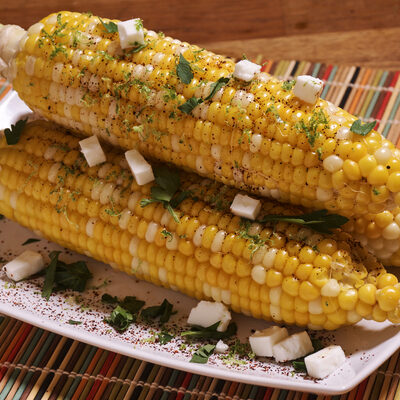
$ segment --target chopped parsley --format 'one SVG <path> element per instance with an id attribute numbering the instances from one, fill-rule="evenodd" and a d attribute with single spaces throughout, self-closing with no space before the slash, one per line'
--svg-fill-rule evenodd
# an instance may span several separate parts
<path id="1" fill-rule="evenodd" d="M 180 335 L 186 338 L 193 339 L 216 339 L 216 340 L 229 338 L 236 334 L 237 330 L 237 326 L 235 322 L 230 323 L 226 331 L 222 332 L 218 331 L 217 329 L 220 324 L 220 320 L 214 324 L 210 326 L 205 328 L 200 326 L 194 325 L 189 331 L 185 331 Z"/>
<path id="2" fill-rule="evenodd" d="M 250 241 L 250 243 L 248 247 L 252 254 L 253 254 L 259 249 L 266 243 L 266 239 L 263 238 L 259 235 L 253 235 L 249 233 L 249 230 L 252 224 L 252 222 L 251 221 L 244 218 L 241 218 L 240 225 L 240 230 L 238 233 L 239 237 Z"/>
<path id="3" fill-rule="evenodd" d="M 83 292 L 86 286 L 87 281 L 92 278 L 92 274 L 88 269 L 85 262 L 79 261 L 70 264 L 60 261 L 59 258 L 60 251 L 54 251 L 50 253 L 50 262 L 45 271 L 45 279 L 42 290 L 42 296 L 48 300 L 53 291 L 60 290 L 69 289 L 81 292 Z"/>
<path id="4" fill-rule="evenodd" d="M 60 12 L 57 16 L 57 25 L 60 25 L 59 26 L 51 35 L 46 31 L 42 28 L 41 33 L 43 36 L 39 39 L 38 44 L 39 42 L 39 48 L 43 47 L 44 43 L 44 39 L 49 39 L 54 48 L 51 54 L 50 53 L 50 57 L 51 61 L 58 53 L 63 53 L 66 58 L 67 56 L 66 47 L 55 42 L 56 37 L 64 37 L 66 34 L 62 32 L 65 28 L 68 22 L 62 23 L 61 18 L 61 14 Z"/>
<path id="5" fill-rule="evenodd" d="M 20 136 L 26 124 L 27 120 L 28 119 L 23 119 L 25 120 L 21 120 L 17 121 L 15 125 L 11 125 L 11 128 L 6 128 L 4 131 L 5 136 L 7 144 L 10 145 L 14 145 L 18 143 L 20 138 Z"/>
<path id="6" fill-rule="evenodd" d="M 82 321 L 77 321 L 70 319 L 68 322 L 68 324 L 73 325 L 78 325 L 82 324 Z"/>
<path id="7" fill-rule="evenodd" d="M 157 336 L 160 344 L 163 345 L 168 343 L 172 340 L 174 336 L 169 333 L 170 332 L 165 331 L 161 331 Z"/>
<path id="8" fill-rule="evenodd" d="M 372 190 L 374 195 L 379 195 L 380 193 L 380 192 L 377 188 L 373 188 L 373 190 Z"/>
<path id="9" fill-rule="evenodd" d="M 164 207 L 171 215 L 178 224 L 179 222 L 179 218 L 174 209 L 192 193 L 186 191 L 179 192 L 181 184 L 179 174 L 177 171 L 163 167 L 157 167 L 153 169 L 154 172 L 156 185 L 151 188 L 151 198 L 141 200 L 140 205 L 144 207 L 152 203 L 157 202 L 161 203 Z"/>
<path id="10" fill-rule="evenodd" d="M 202 347 L 201 347 L 194 353 L 190 362 L 195 363 L 205 364 L 207 363 L 209 358 L 214 351 L 216 346 L 214 345 L 208 344 Z"/>
<path id="11" fill-rule="evenodd" d="M 291 81 L 287 81 L 283 82 L 282 87 L 282 89 L 286 91 L 290 91 L 292 89 L 296 82 L 296 80 L 289 80 Z"/>
<path id="12" fill-rule="evenodd" d="M 339 228 L 339 227 L 348 222 L 348 218 L 337 214 L 329 214 L 327 210 L 319 210 L 308 213 L 306 213 L 299 215 L 295 216 L 283 215 L 265 215 L 261 220 L 255 221 L 260 223 L 271 222 L 277 222 L 281 221 L 286 222 L 297 224 L 308 227 L 318 232 L 322 233 L 331 234 L 333 229 Z"/>
<path id="13" fill-rule="evenodd" d="M 117 33 L 118 31 L 118 25 L 111 21 L 109 23 L 105 23 L 99 16 L 99 19 L 104 28 L 105 28 L 106 32 L 111 33 Z"/>
<path id="14" fill-rule="evenodd" d="M 104 319 L 104 321 L 108 323 L 110 325 L 116 330 L 121 333 L 127 330 L 130 325 L 134 322 L 135 322 L 135 318 L 131 313 L 120 306 L 118 305 L 112 312 L 109 318 Z"/>
<path id="15" fill-rule="evenodd" d="M 278 123 L 282 123 L 284 122 L 280 116 L 277 109 L 275 105 L 274 104 L 267 108 L 266 113 L 271 113 L 275 118 Z"/>
<path id="16" fill-rule="evenodd" d="M 354 121 L 350 128 L 350 132 L 351 131 L 362 136 L 366 136 L 369 133 L 375 128 L 376 122 L 377 121 L 373 121 L 369 123 L 362 124 L 362 122 L 359 118 L 358 120 Z"/>
<path id="17" fill-rule="evenodd" d="M 170 241 L 174 238 L 173 237 L 172 233 L 168 231 L 165 229 L 164 228 L 161 232 L 162 235 L 166 238 L 170 237 L 169 238 L 169 242 Z"/>
<path id="18" fill-rule="evenodd" d="M 303 119 L 294 126 L 299 132 L 303 132 L 306 136 L 311 147 L 313 147 L 317 138 L 319 137 L 320 133 L 318 132 L 318 128 L 320 124 L 327 126 L 328 124 L 328 120 L 322 109 L 318 111 L 314 111 L 307 125 Z"/>
<path id="19" fill-rule="evenodd" d="M 22 246 L 23 246 L 33 243 L 41 241 L 39 240 L 41 239 L 34 238 L 31 238 L 27 239 L 23 244 L 22 242 Z"/>
<path id="20" fill-rule="evenodd" d="M 215 82 L 211 85 L 211 89 L 210 93 L 204 100 L 206 101 L 211 100 L 218 91 L 218 90 L 229 83 L 230 79 L 229 77 L 221 77 Z"/>
<path id="21" fill-rule="evenodd" d="M 176 313 L 173 309 L 173 305 L 166 300 L 165 298 L 161 305 L 157 306 L 152 306 L 142 310 L 141 312 L 141 316 L 144 320 L 149 321 L 154 320 L 154 319 L 159 317 L 159 320 L 161 324 L 168 322 L 171 316 Z"/>
<path id="22" fill-rule="evenodd" d="M 181 82 L 185 84 L 189 84 L 193 78 L 194 76 L 190 63 L 185 58 L 181 53 L 179 57 L 179 62 L 176 68 L 176 71 L 177 75 L 181 81 Z"/>

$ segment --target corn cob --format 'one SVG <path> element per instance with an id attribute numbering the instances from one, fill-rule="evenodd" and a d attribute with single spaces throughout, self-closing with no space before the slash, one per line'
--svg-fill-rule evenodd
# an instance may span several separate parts
<path id="1" fill-rule="evenodd" d="M 377 214 L 369 213 L 353 219 L 350 219 L 348 223 L 343 226 L 343 229 L 350 233 L 358 241 L 378 258 L 384 265 L 400 267 L 400 231 L 399 227 L 400 221 L 400 208 L 398 207 L 391 211 L 386 210 Z"/>
<path id="2" fill-rule="evenodd" d="M 250 83 L 231 78 L 235 65 L 233 61 L 194 46 L 145 30 L 146 47 L 130 50 L 120 50 L 118 32 L 108 33 L 98 17 L 70 12 L 62 12 L 47 17 L 25 32 L 20 28 L 3 27 L 0 37 L 0 55 L 8 66 L 4 71 L 24 101 L 33 109 L 46 118 L 88 135 L 95 134 L 112 143 L 127 149 L 138 148 L 145 156 L 180 166 L 212 179 L 261 195 L 315 209 L 326 209 L 349 217 L 389 210 L 400 204 L 400 151 L 374 130 L 365 136 L 353 133 L 350 129 L 356 118 L 330 103 L 319 98 L 314 105 L 300 101 L 284 83 L 261 71 Z M 189 116 L 178 108 L 194 97 L 204 99 L 211 94 L 212 85 L 222 77 L 229 78 L 229 83 L 218 90 L 212 98 L 195 107 Z M 181 53 L 190 64 L 194 75 L 189 84 L 183 84 L 175 70 Z"/>
<path id="3" fill-rule="evenodd" d="M 115 268 L 153 283 L 177 290 L 199 299 L 222 301 L 235 311 L 261 318 L 317 329 L 333 329 L 368 318 L 380 321 L 388 319 L 393 322 L 399 322 L 400 286 L 395 276 L 387 272 L 377 260 L 347 234 L 338 230 L 331 235 L 316 234 L 305 228 L 285 222 L 253 224 L 244 228 L 240 218 L 226 210 L 238 190 L 185 172 L 180 173 L 182 191 L 190 191 L 191 195 L 174 209 L 179 218 L 177 223 L 161 203 L 152 203 L 144 207 L 141 201 L 149 197 L 152 184 L 140 186 L 132 178 L 123 156 L 115 150 L 106 151 L 107 162 L 89 168 L 79 150 L 78 139 L 41 120 L 26 124 L 18 145 L 6 146 L 4 138 L 0 145 L 0 213 L 62 245 L 110 264 Z M 282 205 L 263 198 L 261 214 L 290 212 Z"/>

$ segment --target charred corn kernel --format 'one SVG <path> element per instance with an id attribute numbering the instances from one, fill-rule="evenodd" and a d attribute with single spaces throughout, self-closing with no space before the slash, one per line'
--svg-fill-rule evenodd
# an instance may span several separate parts
<path id="1" fill-rule="evenodd" d="M 239 218 L 229 213 L 229 204 L 238 191 L 185 172 L 179 172 L 181 191 L 191 191 L 193 197 L 178 204 L 175 211 L 179 218 L 177 223 L 162 205 L 154 202 L 147 206 L 141 205 L 141 200 L 151 197 L 152 182 L 142 186 L 121 177 L 129 176 L 117 150 L 107 150 L 107 163 L 89 168 L 77 151 L 79 139 L 60 131 L 42 121 L 26 124 L 18 144 L 8 147 L 4 140 L 0 142 L 0 212 L 33 229 L 40 229 L 43 235 L 63 245 L 82 252 L 90 252 L 92 256 L 117 268 L 159 285 L 174 288 L 200 299 L 212 299 L 225 302 L 235 310 L 268 319 L 330 329 L 358 321 L 359 317 L 396 320 L 400 295 L 400 289 L 395 277 L 385 271 L 376 259 L 344 232 L 339 231 L 326 236 L 285 222 L 273 223 L 255 223 L 244 229 Z M 263 209 L 270 213 L 296 212 L 271 201 L 262 200 Z M 227 203 L 226 209 L 214 203 L 220 194 Z M 69 151 L 57 152 L 67 142 Z M 390 220 L 382 214 L 381 220 Z M 31 163 L 38 168 L 30 168 Z"/>
<path id="2" fill-rule="evenodd" d="M 320 99 L 313 105 L 306 105 L 294 96 L 293 92 L 282 90 L 282 82 L 264 73 L 256 75 L 249 86 L 244 87 L 237 81 L 232 79 L 210 99 L 186 113 L 179 108 L 194 96 L 205 100 L 210 94 L 212 84 L 220 78 L 232 76 L 235 66 L 232 60 L 185 43 L 180 43 L 145 30 L 146 46 L 136 51 L 121 50 L 118 34 L 108 34 L 97 17 L 85 14 L 61 12 L 43 20 L 44 30 L 27 32 L 25 41 L 21 48 L 7 48 L 0 56 L 7 63 L 3 73 L 12 81 L 14 87 L 31 108 L 43 116 L 69 128 L 80 131 L 87 136 L 98 135 L 107 141 L 126 149 L 137 148 L 145 156 L 176 164 L 237 188 L 301 205 L 334 210 L 347 216 L 359 216 L 369 211 L 361 205 L 379 200 L 372 192 L 374 185 L 385 185 L 390 193 L 400 193 L 399 155 L 390 148 L 378 133 L 373 131 L 364 137 L 353 134 L 350 140 L 347 133 L 354 117 L 339 108 L 332 110 L 328 102 Z M 350 182 L 360 182 L 362 178 L 367 178 L 366 203 L 355 197 L 351 201 L 341 201 L 343 194 L 324 190 L 342 189 Z M 192 66 L 194 76 L 190 83 L 184 85 L 175 71 L 182 51 Z M 93 26 L 90 44 L 85 39 L 87 26 Z M 24 35 L 24 30 L 18 29 L 18 35 Z M 390 175 L 385 166 L 391 166 Z M 47 32 L 57 32 L 54 37 Z M 276 191 L 264 191 L 265 187 Z"/>

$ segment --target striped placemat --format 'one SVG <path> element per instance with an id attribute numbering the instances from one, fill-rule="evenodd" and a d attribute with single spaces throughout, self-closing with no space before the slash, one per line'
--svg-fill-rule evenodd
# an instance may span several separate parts
<path id="1" fill-rule="evenodd" d="M 51 333 L 11 318 L 0 316 L 0 400 L 34 399 L 109 400 L 187 400 L 191 399 L 218 400 L 239 400 L 244 399 L 267 400 L 375 400 L 379 399 L 400 400 L 400 359 L 398 351 L 367 379 L 349 393 L 339 396 L 324 396 L 255 386 L 192 374 L 152 364 L 110 352 Z M 328 100 L 367 121 L 377 120 L 377 130 L 400 147 L 400 71 L 389 71 L 351 66 L 342 66 L 300 61 L 269 61 L 260 56 L 255 61 L 264 64 L 264 70 L 282 79 L 291 79 L 298 75 L 309 74 L 324 80 L 325 86 L 322 96 Z M 0 79 L 0 100 L 6 96 L 11 87 Z"/>

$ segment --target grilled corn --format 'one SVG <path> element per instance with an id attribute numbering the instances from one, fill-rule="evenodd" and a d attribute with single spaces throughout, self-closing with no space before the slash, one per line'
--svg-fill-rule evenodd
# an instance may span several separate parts
<path id="1" fill-rule="evenodd" d="M 23 100 L 33 109 L 46 118 L 88 135 L 95 134 L 112 143 L 127 149 L 138 148 L 142 154 L 153 159 L 171 163 L 232 186 L 265 196 L 315 209 L 325 209 L 350 217 L 390 210 L 400 203 L 400 151 L 374 130 L 365 135 L 353 133 L 353 123 L 359 124 L 355 117 L 319 97 L 315 104 L 306 103 L 295 96 L 290 83 L 280 81 L 263 72 L 256 73 L 250 82 L 234 78 L 235 65 L 232 60 L 144 29 L 145 44 L 122 50 L 117 30 L 107 28 L 116 22 L 86 14 L 61 12 L 49 16 L 25 31 L 16 26 L 3 26 L 0 32 L 0 56 L 8 67 L 4 71 Z M 181 77 L 177 67 L 181 64 L 190 69 L 193 78 Z"/>
<path id="2" fill-rule="evenodd" d="M 139 186 L 133 178 L 123 155 L 115 149 L 105 151 L 108 160 L 104 163 L 89 168 L 79 149 L 79 138 L 64 132 L 47 122 L 37 121 L 26 124 L 18 144 L 9 146 L 3 138 L 0 147 L 0 213 L 62 245 L 110 264 L 115 268 L 153 283 L 177 290 L 199 299 L 221 301 L 236 311 L 260 318 L 317 329 L 335 329 L 343 325 L 356 323 L 363 318 L 399 322 L 400 287 L 395 276 L 387 272 L 377 260 L 347 234 L 338 230 L 330 235 L 318 234 L 306 228 L 286 222 L 270 223 L 246 223 L 229 212 L 229 205 L 237 193 L 236 189 L 181 171 L 178 197 L 182 200 L 174 208 L 175 220 L 162 202 L 148 201 L 153 183 Z M 289 213 L 285 206 L 263 199 L 260 215 Z M 164 173 L 171 171 L 164 166 Z"/>

